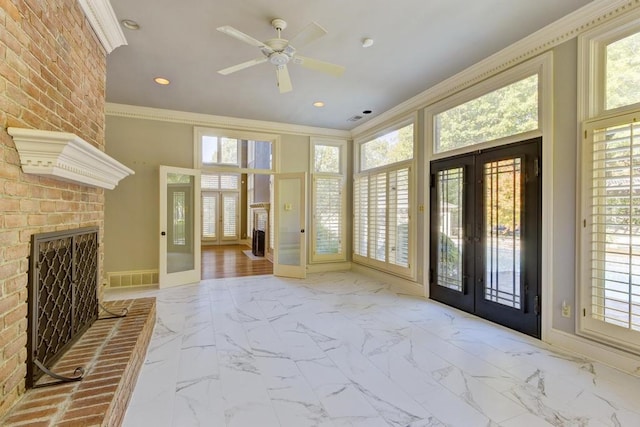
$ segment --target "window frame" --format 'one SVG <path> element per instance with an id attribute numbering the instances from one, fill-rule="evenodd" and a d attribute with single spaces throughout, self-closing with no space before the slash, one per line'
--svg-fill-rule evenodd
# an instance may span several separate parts
<path id="1" fill-rule="evenodd" d="M 354 174 L 352 180 L 353 195 L 352 200 L 353 217 L 352 222 L 352 262 L 411 280 L 416 280 L 416 271 L 417 237 L 415 232 L 417 228 L 417 206 L 416 163 L 418 155 L 418 128 L 417 111 L 373 132 L 361 135 L 354 140 L 353 149 L 354 154 L 353 159 Z M 372 176 L 397 171 L 408 168 L 408 202 L 409 206 L 407 267 L 401 266 L 384 261 L 380 261 L 370 257 L 355 254 L 357 221 L 356 214 L 358 210 L 356 203 L 357 198 L 355 192 L 357 179 L 366 176 Z M 361 145 L 412 124 L 413 126 L 413 155 L 410 159 L 365 170 L 361 170 Z M 390 228 L 385 224 L 386 232 Z M 369 186 L 366 194 L 370 194 Z"/>
<path id="2" fill-rule="evenodd" d="M 343 262 L 347 261 L 347 250 L 346 246 L 347 238 L 346 216 L 347 202 L 346 180 L 347 160 L 347 140 L 312 137 L 310 139 L 310 165 L 309 169 L 311 173 L 310 185 L 311 189 L 311 233 L 309 237 L 310 241 L 310 263 Z M 318 178 L 336 179 L 340 181 L 341 202 L 340 217 L 341 230 L 340 235 L 340 251 L 335 254 L 317 254 L 317 243 L 316 238 L 318 225 L 316 221 L 316 214 L 318 191 L 316 185 Z M 339 172 L 317 172 L 315 166 L 315 148 L 318 146 L 330 146 L 339 148 Z"/>
<path id="3" fill-rule="evenodd" d="M 591 239 L 590 235 L 592 230 L 589 223 L 591 203 L 593 197 L 591 193 L 593 164 L 592 151 L 594 131 L 640 119 L 640 102 L 607 110 L 605 109 L 606 63 L 605 47 L 616 41 L 640 32 L 640 10 L 635 10 L 582 34 L 578 38 L 578 115 L 581 143 L 578 144 L 578 208 L 576 224 L 577 247 L 576 302 L 577 307 L 576 326 L 576 334 L 640 355 L 640 332 L 595 319 L 591 316 L 592 302 L 591 260 L 592 256 Z"/>

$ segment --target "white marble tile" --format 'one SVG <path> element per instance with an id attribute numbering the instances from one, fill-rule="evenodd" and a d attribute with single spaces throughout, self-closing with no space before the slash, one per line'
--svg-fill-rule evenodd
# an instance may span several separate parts
<path id="1" fill-rule="evenodd" d="M 303 280 L 266 276 L 205 281 L 200 284 L 161 290 L 109 291 L 108 299 L 156 296 L 158 318 L 149 350 L 124 420 L 124 426 L 296 426 L 499 426 L 510 427 L 561 426 L 640 426 L 640 379 L 578 356 L 554 349 L 536 340 L 434 302 L 395 293 L 390 285 L 352 272 L 314 274 Z"/>

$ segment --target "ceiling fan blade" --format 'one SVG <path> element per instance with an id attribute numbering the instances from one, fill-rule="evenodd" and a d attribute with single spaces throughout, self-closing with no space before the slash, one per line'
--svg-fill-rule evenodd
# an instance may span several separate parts
<path id="1" fill-rule="evenodd" d="M 328 33 L 326 30 L 318 24 L 314 22 L 312 22 L 303 29 L 290 40 L 290 45 L 298 49 L 299 49 L 305 46 Z"/>
<path id="2" fill-rule="evenodd" d="M 258 58 L 235 65 L 218 71 L 219 74 L 226 75 L 230 74 L 234 72 L 239 71 L 246 68 L 263 63 L 267 61 L 267 57 L 261 57 L 263 58 Z"/>
<path id="3" fill-rule="evenodd" d="M 216 29 L 221 32 L 237 39 L 248 44 L 261 48 L 265 46 L 265 44 L 250 36 L 230 26 L 221 26 Z"/>
<path id="4" fill-rule="evenodd" d="M 306 57 L 297 55 L 293 58 L 293 62 L 307 68 L 319 71 L 330 74 L 336 76 L 340 76 L 345 72 L 345 67 L 311 58 Z"/>
<path id="5" fill-rule="evenodd" d="M 276 68 L 277 81 L 280 93 L 284 93 L 292 91 L 292 83 L 289 74 L 288 69 L 286 65 L 281 65 Z"/>

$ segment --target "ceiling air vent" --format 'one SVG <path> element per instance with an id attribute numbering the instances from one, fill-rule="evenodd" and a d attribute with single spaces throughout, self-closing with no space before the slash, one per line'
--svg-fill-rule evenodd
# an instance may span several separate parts
<path id="1" fill-rule="evenodd" d="M 355 122 L 363 118 L 363 116 L 359 115 L 355 115 L 346 120 L 348 121 L 353 122 Z"/>

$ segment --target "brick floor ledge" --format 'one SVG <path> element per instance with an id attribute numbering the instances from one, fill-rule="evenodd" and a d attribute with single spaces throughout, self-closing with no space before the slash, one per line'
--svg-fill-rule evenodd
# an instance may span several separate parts
<path id="1" fill-rule="evenodd" d="M 144 361 L 155 323 L 156 315 L 155 297 L 139 299 L 107 302 L 105 306 L 114 313 L 119 313 L 125 308 L 129 309 L 127 316 L 122 318 L 101 320 L 95 322 L 55 365 L 51 371 L 64 375 L 72 375 L 75 368 L 80 366 L 85 368 L 85 376 L 81 381 L 28 390 L 22 398 L 4 418 L 0 420 L 0 425 L 6 427 L 27 426 L 31 427 L 50 426 L 120 426 L 140 370 Z M 42 381 L 46 382 L 52 380 L 43 376 Z"/>

